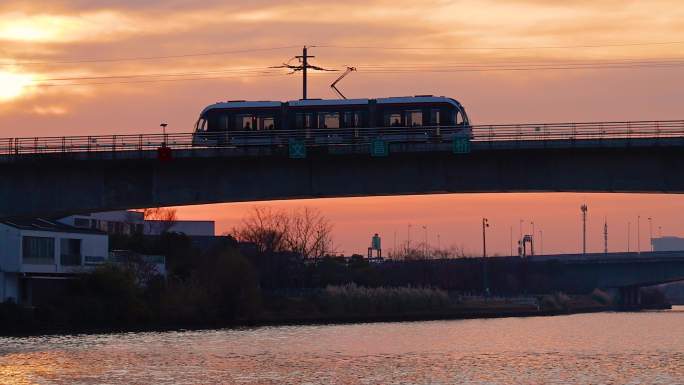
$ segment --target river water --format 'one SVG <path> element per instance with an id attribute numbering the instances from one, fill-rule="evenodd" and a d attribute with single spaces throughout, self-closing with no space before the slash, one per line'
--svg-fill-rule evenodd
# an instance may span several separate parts
<path id="1" fill-rule="evenodd" d="M 684 384 L 684 306 L 670 311 L 631 313 L 602 313 L 548 317 L 310 326 L 265 327 L 245 329 L 33 337 L 25 338 L 0 338 L 0 384 L 444 384 Z"/>

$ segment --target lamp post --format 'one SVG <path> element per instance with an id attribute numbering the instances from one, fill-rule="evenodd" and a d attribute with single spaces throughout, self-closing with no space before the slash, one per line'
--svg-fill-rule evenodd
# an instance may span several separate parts
<path id="1" fill-rule="evenodd" d="M 543 252 L 543 234 L 542 230 L 539 230 L 540 240 L 540 255 L 544 255 Z"/>
<path id="2" fill-rule="evenodd" d="M 640 254 L 640 215 L 638 215 L 637 218 L 637 253 Z"/>
<path id="3" fill-rule="evenodd" d="M 586 204 L 582 204 L 580 208 L 582 213 L 582 221 L 583 241 L 583 254 L 586 254 L 586 224 L 587 214 L 588 208 Z"/>
<path id="4" fill-rule="evenodd" d="M 487 258 L 486 243 L 486 228 L 489 227 L 488 219 L 483 217 L 482 222 L 482 226 L 483 248 L 483 257 L 482 261 L 483 265 L 483 285 L 485 296 L 489 296 L 488 278 L 487 265 L 486 256 Z"/>
<path id="5" fill-rule="evenodd" d="M 427 258 L 428 250 L 429 249 L 428 244 L 428 228 L 426 225 L 422 226 L 422 227 L 424 231 L 424 236 L 425 238 L 424 243 L 425 241 L 424 248 L 424 258 Z"/>
<path id="6" fill-rule="evenodd" d="M 531 243 L 532 241 L 531 248 L 531 254 L 534 255 L 534 244 L 535 230 L 535 226 L 533 221 L 530 222 L 532 230 L 531 234 L 532 236 Z"/>
<path id="7" fill-rule="evenodd" d="M 406 249 L 407 257 L 410 252 L 411 233 L 411 229 L 412 225 L 409 223 L 407 227 L 407 251 Z"/>
<path id="8" fill-rule="evenodd" d="M 165 131 L 168 124 L 166 123 L 162 123 L 161 122 L 160 127 L 162 127 L 163 137 L 162 146 L 165 146 L 167 141 L 166 138 L 166 131 Z"/>
<path id="9" fill-rule="evenodd" d="M 487 257 L 486 244 L 486 228 L 489 227 L 488 219 L 487 218 L 483 218 L 482 221 L 482 225 L 483 253 L 483 257 Z"/>
<path id="10" fill-rule="evenodd" d="M 653 252 L 653 242 L 652 223 L 652 217 L 648 217 L 649 227 L 649 235 L 650 251 Z"/>

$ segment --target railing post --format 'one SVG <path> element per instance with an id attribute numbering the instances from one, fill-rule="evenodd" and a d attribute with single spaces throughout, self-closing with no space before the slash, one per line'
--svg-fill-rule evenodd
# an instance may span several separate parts
<path id="1" fill-rule="evenodd" d="M 62 137 L 62 153 L 65 153 L 66 151 L 66 137 Z"/>
<path id="2" fill-rule="evenodd" d="M 112 138 L 112 152 L 115 152 L 116 150 L 116 135 L 113 135 Z"/>
<path id="3" fill-rule="evenodd" d="M 139 147 L 138 145 L 139 151 L 141 151 L 143 150 L 143 135 L 141 134 L 139 134 Z"/>

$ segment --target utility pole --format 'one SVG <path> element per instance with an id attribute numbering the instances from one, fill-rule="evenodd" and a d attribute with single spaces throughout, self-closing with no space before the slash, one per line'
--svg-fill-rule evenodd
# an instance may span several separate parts
<path id="1" fill-rule="evenodd" d="M 300 59 L 300 60 L 302 64 L 303 84 L 303 95 L 302 99 L 306 100 L 307 98 L 307 69 L 309 66 L 308 62 L 308 58 L 313 58 L 316 56 L 309 56 L 307 53 L 307 48 L 305 45 L 303 48 L 302 55 L 300 56 L 296 56 L 296 58 Z"/>
<path id="2" fill-rule="evenodd" d="M 489 225 L 487 218 L 482 218 L 482 226 L 483 248 L 483 257 L 482 261 L 483 265 L 483 284 L 485 297 L 489 295 L 488 275 L 487 266 L 487 262 L 486 255 L 487 257 L 486 244 L 486 229 Z"/>
<path id="3" fill-rule="evenodd" d="M 489 227 L 488 220 L 485 218 L 483 218 L 482 221 L 482 229 L 483 249 L 483 257 L 487 257 L 486 244 L 486 228 Z"/>
<path id="4" fill-rule="evenodd" d="M 652 252 L 654 251 L 653 246 L 653 241 L 652 222 L 652 218 L 650 217 L 648 217 L 649 227 L 649 235 L 650 251 Z"/>
<path id="5" fill-rule="evenodd" d="M 529 222 L 531 223 L 532 232 L 531 233 L 532 237 L 531 242 L 531 255 L 535 255 L 534 250 L 535 228 L 534 223 L 533 221 Z"/>
<path id="6" fill-rule="evenodd" d="M 608 254 L 608 232 L 607 217 L 604 221 L 604 254 Z"/>
<path id="7" fill-rule="evenodd" d="M 582 213 L 583 233 L 583 254 L 586 254 L 586 224 L 587 214 L 588 208 L 586 204 L 582 204 L 580 208 Z"/>
<path id="8" fill-rule="evenodd" d="M 638 215 L 637 218 L 637 253 L 640 254 L 640 215 Z"/>

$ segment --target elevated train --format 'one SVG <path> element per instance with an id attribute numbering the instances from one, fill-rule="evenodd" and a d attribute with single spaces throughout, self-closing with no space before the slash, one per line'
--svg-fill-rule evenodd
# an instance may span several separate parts
<path id="1" fill-rule="evenodd" d="M 428 95 L 421 95 L 412 97 L 393 97 L 373 99 L 343 99 L 333 100 L 309 99 L 284 102 L 272 101 L 231 101 L 212 104 L 202 111 L 196 125 L 193 140 L 194 145 L 251 145 L 283 143 L 292 138 L 300 138 L 310 143 L 323 144 L 343 143 L 348 139 L 378 137 L 394 141 L 425 140 L 426 136 L 434 136 L 444 140 L 459 134 L 470 137 L 470 123 L 464 107 L 455 99 Z"/>

